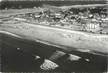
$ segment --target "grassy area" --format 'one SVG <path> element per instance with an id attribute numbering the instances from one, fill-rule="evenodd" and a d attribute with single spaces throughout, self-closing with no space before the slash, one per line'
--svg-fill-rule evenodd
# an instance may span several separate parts
<path id="1" fill-rule="evenodd" d="M 31 12 L 38 12 L 44 10 L 42 9 L 36 8 L 32 8 L 26 9 L 28 8 L 24 9 L 12 9 L 4 10 L 0 10 L 0 18 L 5 17 L 7 17 L 11 15 L 22 14 L 28 13 Z"/>

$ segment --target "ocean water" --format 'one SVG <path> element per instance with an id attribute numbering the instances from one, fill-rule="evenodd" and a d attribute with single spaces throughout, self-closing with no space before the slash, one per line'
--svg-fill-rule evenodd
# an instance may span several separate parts
<path id="1" fill-rule="evenodd" d="M 105 72 L 107 69 L 107 58 L 108 60 L 107 56 L 95 55 L 87 53 L 83 53 L 75 51 L 72 51 L 72 53 L 82 57 L 81 59 L 77 61 L 73 61 L 73 62 L 65 59 L 68 58 L 64 56 L 59 59 L 57 63 L 61 66 L 60 67 L 54 70 L 46 71 L 40 69 L 40 65 L 43 63 L 44 59 L 49 57 L 55 50 L 55 49 L 59 49 L 59 48 L 51 46 L 36 42 L 24 40 L 23 41 L 20 39 L 15 38 L 10 36 L 4 35 L 2 35 L 2 40 L 0 42 L 2 42 L 2 44 L 1 49 L 2 47 L 1 54 L 1 71 L 10 72 Z M 41 57 L 41 58 L 37 60 L 35 59 L 35 55 L 40 55 Z M 43 52 L 47 52 L 47 56 L 46 58 L 44 55 L 45 53 Z M 89 59 L 91 61 L 85 61 L 85 59 Z M 19 50 L 16 48 L 20 48 Z M 38 47 L 38 51 L 37 49 Z"/>

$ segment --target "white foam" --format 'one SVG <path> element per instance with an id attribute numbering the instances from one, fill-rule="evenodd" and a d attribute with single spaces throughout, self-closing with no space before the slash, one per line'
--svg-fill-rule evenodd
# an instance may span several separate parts
<path id="1" fill-rule="evenodd" d="M 16 37 L 21 38 L 21 37 L 15 34 L 5 31 L 0 30 L 0 34 L 1 33 L 9 35 Z"/>

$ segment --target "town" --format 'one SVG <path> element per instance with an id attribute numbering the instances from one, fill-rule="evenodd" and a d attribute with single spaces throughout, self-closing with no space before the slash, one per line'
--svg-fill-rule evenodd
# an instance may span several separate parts
<path id="1" fill-rule="evenodd" d="M 85 31 L 93 33 L 106 34 L 108 34 L 107 24 L 108 22 L 108 18 L 107 7 L 106 9 L 103 5 L 103 7 L 93 7 L 77 8 L 61 9 L 57 9 L 59 10 L 52 8 L 53 9 L 49 8 L 46 8 L 42 11 L 41 12 L 37 12 L 22 14 L 14 15 L 14 17 L 13 15 L 14 19 L 19 20 L 24 20 L 31 23 L 45 25 L 56 27 L 65 28 L 75 30 L 81 31 Z"/>

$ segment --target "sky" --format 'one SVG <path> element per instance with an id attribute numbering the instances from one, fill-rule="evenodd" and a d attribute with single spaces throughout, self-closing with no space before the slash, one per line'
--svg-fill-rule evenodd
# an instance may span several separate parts
<path id="1" fill-rule="evenodd" d="M 1 1 L 108 1 L 106 0 L 0 0 Z"/>

